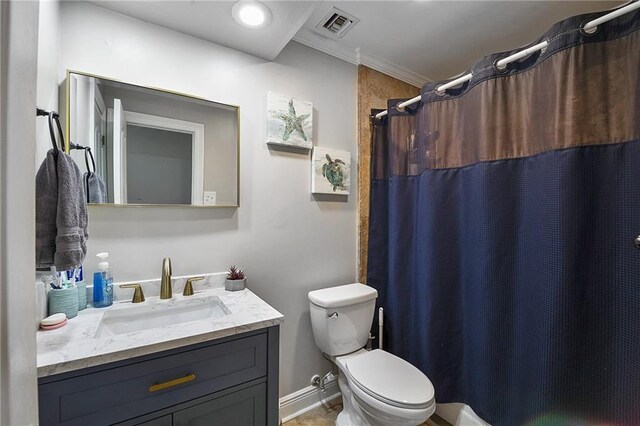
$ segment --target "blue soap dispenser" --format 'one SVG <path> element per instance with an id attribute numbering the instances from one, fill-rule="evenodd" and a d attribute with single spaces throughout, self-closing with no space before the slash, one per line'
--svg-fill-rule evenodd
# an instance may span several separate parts
<path id="1" fill-rule="evenodd" d="M 93 288 L 94 307 L 101 308 L 111 306 L 113 302 L 113 279 L 109 264 L 106 260 L 109 255 L 107 252 L 97 253 L 97 257 L 101 259 L 98 265 L 98 271 L 94 273 Z"/>

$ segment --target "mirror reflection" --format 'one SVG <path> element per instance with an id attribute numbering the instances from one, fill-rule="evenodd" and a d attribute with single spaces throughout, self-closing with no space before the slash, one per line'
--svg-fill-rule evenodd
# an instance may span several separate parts
<path id="1" fill-rule="evenodd" d="M 72 150 L 71 154 L 78 163 L 94 173 L 88 185 L 87 196 L 89 202 L 122 205 L 159 205 L 238 206 L 238 107 L 209 101 L 156 89 L 148 88 L 70 71 L 67 80 L 68 100 L 68 128 Z"/>

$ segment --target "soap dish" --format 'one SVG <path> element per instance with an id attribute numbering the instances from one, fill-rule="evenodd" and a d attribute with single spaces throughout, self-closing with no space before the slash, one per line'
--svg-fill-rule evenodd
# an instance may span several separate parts
<path id="1" fill-rule="evenodd" d="M 66 325 L 68 321 L 66 318 L 65 320 L 57 324 L 48 326 L 42 325 L 40 326 L 41 330 L 48 331 L 48 330 L 52 330 L 60 328 Z"/>
<path id="2" fill-rule="evenodd" d="M 63 313 L 58 313 L 43 319 L 40 324 L 40 328 L 44 330 L 51 330 L 59 328 L 64 326 L 67 322 L 67 316 Z"/>

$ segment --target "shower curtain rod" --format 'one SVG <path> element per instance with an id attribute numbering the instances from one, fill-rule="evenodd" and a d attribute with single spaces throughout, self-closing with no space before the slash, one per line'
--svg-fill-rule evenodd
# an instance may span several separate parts
<path id="1" fill-rule="evenodd" d="M 632 11 L 640 8 L 640 0 L 637 0 L 621 8 L 586 23 L 582 29 L 586 33 L 590 34 L 594 33 L 599 25 L 614 19 Z M 519 51 L 496 62 L 496 67 L 500 70 L 504 70 L 508 64 L 525 57 L 535 52 L 546 49 L 549 43 L 548 41 L 544 41 L 535 45 Z M 473 73 L 468 73 L 449 82 L 438 86 L 435 90 L 440 94 L 448 89 L 469 81 L 473 78 Z M 423 98 L 420 95 L 400 103 L 396 107 L 401 109 L 409 105 L 415 104 Z M 387 109 L 375 115 L 375 118 L 381 118 L 388 114 Z"/>

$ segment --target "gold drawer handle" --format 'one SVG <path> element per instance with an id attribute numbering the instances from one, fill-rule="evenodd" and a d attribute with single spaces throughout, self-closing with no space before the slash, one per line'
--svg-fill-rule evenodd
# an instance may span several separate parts
<path id="1" fill-rule="evenodd" d="M 154 392 L 166 389 L 192 381 L 194 381 L 196 378 L 195 374 L 190 374 L 183 377 L 160 383 L 155 384 L 149 387 L 148 390 L 150 392 Z"/>

